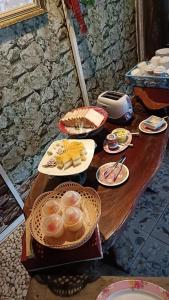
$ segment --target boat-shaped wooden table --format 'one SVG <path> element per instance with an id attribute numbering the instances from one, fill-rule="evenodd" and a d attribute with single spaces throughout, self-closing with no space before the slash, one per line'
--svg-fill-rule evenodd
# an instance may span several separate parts
<path id="1" fill-rule="evenodd" d="M 96 172 L 99 166 L 111 161 L 117 161 L 123 153 L 115 154 L 108 154 L 103 149 L 103 142 L 107 134 L 111 132 L 114 128 L 124 126 L 118 126 L 111 123 L 107 122 L 103 130 L 95 136 L 93 137 L 97 144 L 95 154 L 90 166 L 86 172 L 87 174 L 87 178 L 84 184 L 86 186 L 90 186 L 96 189 L 100 196 L 102 205 L 102 210 L 99 225 L 100 231 L 106 241 L 111 237 L 116 236 L 116 234 L 130 215 L 140 196 L 157 171 L 164 156 L 169 136 L 169 130 L 168 128 L 162 133 L 150 135 L 140 132 L 139 137 L 135 136 L 132 138 L 133 147 L 129 147 L 122 152 L 126 155 L 125 165 L 129 168 L 129 177 L 127 181 L 120 186 L 114 187 L 106 187 L 101 185 L 96 178 Z M 53 189 L 61 182 L 67 178 L 53 177 L 39 173 L 33 182 L 30 192 L 25 202 L 24 211 L 27 218 L 30 213 L 31 208 L 36 198 L 42 193 Z M 135 110 L 134 117 L 130 125 L 124 127 L 132 132 L 139 132 L 138 126 L 140 122 L 148 116 L 143 107 L 140 103 L 135 102 L 134 108 Z"/>

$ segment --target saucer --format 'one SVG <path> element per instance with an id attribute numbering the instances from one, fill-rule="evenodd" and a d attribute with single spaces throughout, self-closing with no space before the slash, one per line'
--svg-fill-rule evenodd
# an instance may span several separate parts
<path id="1" fill-rule="evenodd" d="M 147 127 L 146 126 L 144 123 L 144 119 L 139 125 L 139 127 L 140 131 L 141 131 L 148 134 L 155 134 L 160 133 L 164 131 L 165 131 L 168 126 L 168 124 L 164 119 L 164 124 L 158 129 L 157 130 L 153 130 Z"/>
<path id="2" fill-rule="evenodd" d="M 104 173 L 109 167 L 113 167 L 116 162 L 111 162 L 103 165 L 98 169 L 96 173 L 96 177 L 99 183 L 100 183 L 105 186 L 109 186 L 111 187 L 120 185 L 126 181 L 129 176 L 129 171 L 127 167 L 123 164 L 119 163 L 118 166 L 115 171 L 114 171 L 106 178 L 104 177 Z M 114 175 L 117 174 L 119 171 L 121 167 L 121 170 L 115 182 L 114 183 L 114 178 L 113 173 Z"/>
<path id="3" fill-rule="evenodd" d="M 127 136 L 127 140 L 123 143 L 120 144 L 119 142 L 118 147 L 113 150 L 110 150 L 106 141 L 106 139 L 103 144 L 103 149 L 108 153 L 112 154 L 115 153 L 113 154 L 119 153 L 125 150 L 129 145 L 130 143 L 131 145 L 132 139 L 132 134 L 129 132 L 131 131 L 125 130 L 128 131 Z M 114 131 L 111 132 L 114 133 Z"/>

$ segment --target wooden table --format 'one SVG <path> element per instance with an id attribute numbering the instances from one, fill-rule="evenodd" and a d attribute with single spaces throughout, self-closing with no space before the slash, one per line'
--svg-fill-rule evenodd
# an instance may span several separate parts
<path id="1" fill-rule="evenodd" d="M 103 130 L 97 135 L 94 138 L 97 144 L 97 146 L 94 157 L 87 171 L 87 179 L 84 186 L 91 186 L 95 188 L 100 195 L 102 207 L 102 211 L 99 226 L 105 240 L 109 239 L 111 236 L 116 234 L 130 214 L 136 204 L 138 199 L 149 183 L 157 171 L 164 156 L 165 150 L 167 145 L 169 133 L 168 128 L 165 132 L 153 135 L 142 133 L 141 132 L 139 137 L 133 137 L 133 147 L 128 147 L 124 152 L 127 158 L 125 163 L 129 170 L 130 174 L 128 180 L 123 185 L 113 188 L 105 187 L 98 183 L 96 179 L 96 172 L 99 166 L 110 161 L 116 161 L 123 154 L 121 153 L 114 155 L 106 153 L 103 149 L 103 142 L 107 134 L 111 132 L 111 130 L 118 126 L 107 121 Z M 24 208 L 25 215 L 29 216 L 33 203 L 38 196 L 45 191 L 49 191 L 56 187 L 64 179 L 60 177 L 51 177 L 47 175 L 39 173 L 33 183 L 29 194 L 26 200 Z M 135 105 L 135 110 L 134 117 L 130 125 L 126 126 L 125 127 L 132 132 L 138 131 L 138 126 L 139 122 L 146 118 L 148 115 L 141 104 L 136 102 Z"/>
<path id="2" fill-rule="evenodd" d="M 87 284 L 87 286 L 77 294 L 71 297 L 61 297 L 57 296 L 51 292 L 51 290 L 44 285 L 41 284 L 36 281 L 36 279 L 32 279 L 29 288 L 26 300 L 34 300 L 38 299 L 49 300 L 68 300 L 66 299 L 73 300 L 87 300 L 85 299 L 95 300 L 97 296 L 102 290 L 102 289 L 110 284 L 121 280 L 130 279 L 135 279 L 135 277 L 121 277 L 103 276 L 105 277 L 101 277 L 96 281 L 92 283 Z M 144 280 L 158 285 L 169 291 L 169 278 L 165 277 L 139 277 L 139 278 Z"/>

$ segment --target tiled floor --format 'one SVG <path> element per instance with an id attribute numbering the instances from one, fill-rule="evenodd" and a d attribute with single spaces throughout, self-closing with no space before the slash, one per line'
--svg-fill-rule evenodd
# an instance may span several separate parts
<path id="1" fill-rule="evenodd" d="M 141 197 L 136 208 L 128 222 L 126 228 L 121 234 L 119 238 L 113 246 L 116 257 L 116 260 L 118 264 L 123 270 L 132 275 L 155 276 L 169 276 L 169 153 L 167 153 L 160 169 L 147 189 Z"/>

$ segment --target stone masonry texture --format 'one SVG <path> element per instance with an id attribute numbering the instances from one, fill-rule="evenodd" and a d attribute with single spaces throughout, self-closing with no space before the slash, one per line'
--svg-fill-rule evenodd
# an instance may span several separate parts
<path id="1" fill-rule="evenodd" d="M 39 162 L 49 145 L 54 139 L 62 137 L 56 125 L 60 117 L 66 112 L 72 108 L 83 105 L 82 97 L 63 12 L 61 0 L 47 0 L 48 13 L 0 30 L 0 162 L 15 185 L 20 185 L 36 172 Z M 89 34 L 82 36 L 79 32 L 79 26 L 70 13 L 75 28 L 82 65 L 90 102 L 94 105 L 99 94 L 107 89 L 127 91 L 127 87 L 124 81 L 125 73 L 135 64 L 137 59 L 136 50 L 134 1 L 116 0 L 96 0 L 94 6 L 82 6 L 83 11 Z"/>
<path id="2" fill-rule="evenodd" d="M 49 0 L 47 4 L 49 13 L 9 27 L 0 30 L 0 162 L 15 185 L 21 184 L 35 172 L 36 172 L 39 161 L 50 143 L 60 135 L 56 125 L 61 115 L 74 107 L 82 105 L 81 97 L 81 93 L 75 66 L 62 9 L 61 1 L 57 0 Z"/>
<path id="3" fill-rule="evenodd" d="M 89 100 L 94 103 L 96 103 L 97 98 L 100 93 L 107 90 L 118 90 L 129 93 L 131 92 L 131 88 L 125 84 L 125 73 L 131 69 L 137 63 L 136 40 L 135 9 L 134 0 L 95 0 L 95 6 L 87 6 L 82 5 L 83 12 L 88 29 L 88 33 L 86 37 L 79 34 L 79 28 L 76 22 L 74 20 L 74 25 L 78 41 L 78 45 L 88 92 Z"/>

